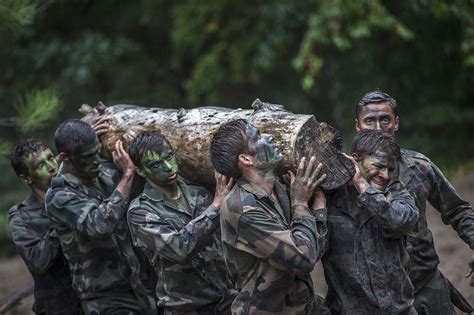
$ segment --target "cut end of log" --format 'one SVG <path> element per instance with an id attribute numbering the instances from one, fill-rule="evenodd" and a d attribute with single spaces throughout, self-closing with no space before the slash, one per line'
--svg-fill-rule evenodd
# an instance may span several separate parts
<path id="1" fill-rule="evenodd" d="M 296 138 L 295 145 L 296 150 L 295 155 L 295 160 L 292 165 L 298 165 L 301 158 L 305 157 L 309 159 L 314 155 L 317 163 L 322 163 L 323 165 L 320 175 L 325 174 L 328 175 L 321 185 L 321 188 L 325 190 L 332 190 L 337 188 L 348 182 L 355 172 L 355 169 L 351 161 L 344 156 L 341 152 L 342 139 L 339 131 L 325 123 L 320 123 L 313 117 L 304 124 Z"/>

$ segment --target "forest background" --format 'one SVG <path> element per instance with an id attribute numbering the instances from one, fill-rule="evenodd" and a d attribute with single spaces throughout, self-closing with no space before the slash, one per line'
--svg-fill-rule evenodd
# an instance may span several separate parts
<path id="1" fill-rule="evenodd" d="M 392 95 L 398 101 L 402 127 L 397 136 L 402 147 L 417 150 L 427 155 L 451 177 L 474 168 L 474 142 L 471 137 L 474 124 L 474 1 L 405 0 L 401 1 L 364 0 L 238 1 L 223 0 L 187 1 L 141 0 L 130 1 L 108 0 L 37 0 L 0 0 L 0 168 L 3 174 L 0 178 L 0 257 L 15 253 L 8 237 L 7 210 L 24 198 L 29 190 L 15 176 L 9 162 L 12 146 L 19 141 L 33 136 L 53 145 L 52 136 L 59 123 L 67 118 L 80 118 L 79 107 L 85 103 L 95 106 L 99 100 L 107 104 L 132 104 L 165 108 L 189 108 L 199 106 L 216 106 L 248 108 L 255 98 L 284 105 L 287 109 L 296 113 L 314 114 L 318 120 L 330 123 L 342 132 L 346 151 L 354 133 L 354 106 L 366 91 L 380 89 Z"/>

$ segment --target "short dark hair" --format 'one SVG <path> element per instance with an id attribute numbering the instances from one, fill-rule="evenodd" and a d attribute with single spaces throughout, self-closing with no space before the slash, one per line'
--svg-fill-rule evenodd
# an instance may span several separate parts
<path id="1" fill-rule="evenodd" d="M 144 154 L 150 151 L 161 152 L 166 143 L 171 149 L 171 146 L 167 140 L 160 132 L 156 131 L 144 131 L 139 133 L 132 142 L 129 149 L 129 154 L 132 160 L 136 166 L 139 166 L 141 160 Z"/>
<path id="2" fill-rule="evenodd" d="M 77 119 L 69 119 L 60 124 L 55 133 L 54 137 L 56 149 L 59 153 L 63 152 L 67 154 L 73 154 L 80 145 L 87 144 L 92 144 L 97 137 L 95 132 L 93 128 L 87 123 L 81 120 Z"/>
<path id="3" fill-rule="evenodd" d="M 29 154 L 37 153 L 37 152 L 50 148 L 41 141 L 31 138 L 17 144 L 14 148 L 11 157 L 11 164 L 17 176 L 24 175 L 29 175 L 29 170 L 27 166 L 24 162 L 24 158 Z"/>
<path id="4" fill-rule="evenodd" d="M 358 118 L 363 107 L 369 104 L 373 104 L 388 103 L 390 106 L 395 116 L 397 116 L 397 104 L 395 100 L 388 94 L 378 90 L 374 90 L 365 94 L 356 106 L 355 115 L 356 113 L 356 118 Z"/>
<path id="5" fill-rule="evenodd" d="M 238 163 L 238 156 L 243 153 L 248 153 L 248 144 L 246 134 L 246 128 L 250 123 L 245 119 L 236 119 L 223 124 L 213 136 L 210 146 L 210 153 L 211 161 L 216 170 L 223 175 L 232 177 L 237 179 L 242 175 Z"/>
<path id="6" fill-rule="evenodd" d="M 398 162 L 401 158 L 400 148 L 398 144 L 397 144 L 393 135 L 386 133 L 381 130 L 363 130 L 354 137 L 352 144 L 351 153 L 356 154 L 361 158 L 365 158 L 367 156 L 374 155 L 378 151 L 382 151 L 393 157 Z"/>

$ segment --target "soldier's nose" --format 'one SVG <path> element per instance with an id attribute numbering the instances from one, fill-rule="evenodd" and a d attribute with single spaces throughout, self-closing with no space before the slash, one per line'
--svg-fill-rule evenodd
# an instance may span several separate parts
<path id="1" fill-rule="evenodd" d="M 381 126 L 379 121 L 376 121 L 375 124 L 375 128 L 373 129 L 377 130 L 381 130 Z"/>

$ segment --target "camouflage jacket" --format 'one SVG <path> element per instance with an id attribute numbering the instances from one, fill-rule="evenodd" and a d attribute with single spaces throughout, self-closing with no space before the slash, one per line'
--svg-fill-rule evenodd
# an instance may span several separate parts
<path id="1" fill-rule="evenodd" d="M 326 249 L 327 244 L 326 209 L 313 211 L 306 207 L 291 208 L 288 193 L 285 186 L 276 180 L 274 187 L 278 200 L 268 195 L 258 186 L 240 179 L 223 201 L 221 209 L 221 222 L 224 251 L 227 266 L 239 292 L 232 305 L 232 314 L 307 314 L 315 312 L 314 290 L 310 273 Z"/>
<path id="2" fill-rule="evenodd" d="M 232 301 L 236 293 L 229 278 L 222 255 L 222 247 L 220 238 L 219 215 L 219 210 L 211 204 L 213 196 L 203 187 L 187 182 L 179 177 L 178 183 L 185 201 L 189 206 L 189 210 L 181 206 L 179 200 L 168 200 L 164 198 L 163 193 L 147 183 L 142 194 L 131 203 L 127 217 L 133 239 L 134 245 L 143 250 L 158 274 L 158 282 L 156 288 L 156 293 L 158 300 L 158 306 L 167 308 L 174 311 L 190 313 L 192 310 L 198 313 L 209 306 L 217 315 L 229 310 Z"/>
<path id="3" fill-rule="evenodd" d="M 59 314 L 80 314 L 81 310 L 80 301 L 73 290 L 72 287 L 71 277 L 67 263 L 62 253 L 59 241 L 52 227 L 52 223 L 48 217 L 44 208 L 44 204 L 40 200 L 35 194 L 31 193 L 26 200 L 9 210 L 9 226 L 12 239 L 16 247 L 33 277 L 35 283 L 34 292 L 35 300 L 33 308 L 34 313 Z"/>
<path id="4" fill-rule="evenodd" d="M 414 226 L 418 218 L 418 213 L 414 199 L 400 183 L 396 181 L 389 185 L 384 192 L 370 187 L 356 198 L 348 185 L 344 185 L 335 192 L 327 195 L 328 213 L 329 249 L 322 258 L 328 289 L 328 294 L 326 300 L 328 306 L 334 314 L 416 314 L 413 304 L 413 288 L 406 270 L 409 258 L 405 248 L 405 236 Z"/>
<path id="5" fill-rule="evenodd" d="M 399 169 L 400 174 L 399 178 L 414 197 L 420 213 L 419 219 L 415 227 L 408 236 L 407 248 L 410 255 L 410 278 L 415 287 L 415 292 L 424 287 L 434 275 L 438 267 L 439 261 L 434 245 L 433 238 L 426 219 L 426 204 L 427 200 L 439 212 L 444 223 L 449 224 L 455 229 L 463 241 L 467 243 L 474 250 L 474 213 L 469 203 L 460 199 L 454 188 L 438 168 L 426 157 L 418 152 L 402 149 L 402 158 Z"/>
<path id="6" fill-rule="evenodd" d="M 57 232 L 66 258 L 67 258 L 73 279 L 73 285 L 82 299 L 110 296 L 116 293 L 129 292 L 133 289 L 137 295 L 143 294 L 143 288 L 139 279 L 140 265 L 134 252 L 125 218 L 125 214 L 128 208 L 128 203 L 115 188 L 119 180 L 119 173 L 111 164 L 102 163 L 99 168 L 99 174 L 95 181 L 89 184 L 84 184 L 75 176 L 66 172 L 62 166 L 57 175 L 53 179 L 45 198 L 47 211 Z"/>

